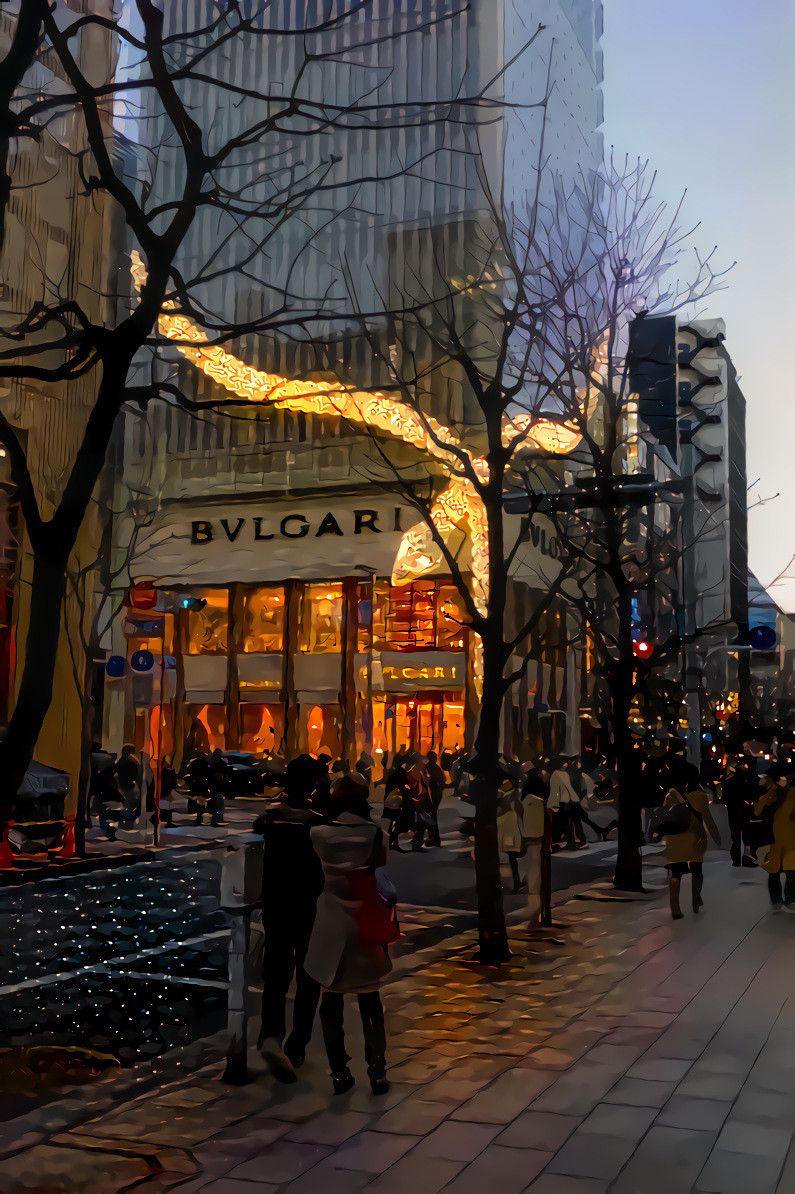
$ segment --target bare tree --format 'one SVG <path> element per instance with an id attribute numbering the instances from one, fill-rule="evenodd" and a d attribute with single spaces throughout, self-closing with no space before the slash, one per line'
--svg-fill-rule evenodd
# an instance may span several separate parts
<path id="1" fill-rule="evenodd" d="M 537 240 L 536 274 L 558 299 L 555 317 L 549 323 L 542 375 L 550 401 L 582 434 L 566 485 L 540 462 L 531 461 L 525 481 L 531 505 L 540 499 L 572 570 L 566 585 L 566 597 L 579 613 L 606 690 L 611 743 L 618 776 L 619 807 L 616 887 L 633 890 L 641 888 L 641 805 L 630 731 L 631 704 L 653 670 L 680 660 L 683 645 L 718 627 L 694 627 L 681 603 L 683 552 L 694 549 L 674 504 L 689 491 L 676 462 L 639 423 L 637 397 L 632 391 L 629 339 L 631 322 L 661 310 L 670 315 L 701 301 L 721 284 L 709 258 L 698 257 L 684 282 L 677 276 L 688 250 L 688 236 L 677 229 L 678 211 L 672 215 L 654 199 L 652 176 L 646 165 L 609 162 L 601 175 L 569 189 L 559 189 L 556 204 Z M 636 643 L 655 634 L 656 641 L 637 652 Z"/>
<path id="2" fill-rule="evenodd" d="M 105 287 L 92 283 L 92 304 L 79 277 L 45 278 L 41 298 L 21 310 L 6 312 L 0 332 L 0 378 L 20 386 L 35 384 L 46 400 L 68 404 L 78 384 L 85 398 L 74 452 L 54 493 L 43 497 L 29 439 L 20 431 L 8 406 L 0 410 L 0 440 L 6 448 L 33 561 L 24 663 L 8 734 L 0 748 L 0 770 L 7 808 L 32 754 L 50 702 L 69 562 L 99 477 L 118 414 L 128 401 L 144 406 L 158 398 L 180 401 L 182 396 L 157 367 L 158 319 L 165 309 L 185 312 L 219 344 L 287 327 L 309 333 L 319 320 L 340 317 L 339 304 L 326 293 L 296 294 L 288 281 L 261 285 L 259 310 L 250 317 L 211 308 L 212 284 L 238 284 L 259 264 L 258 286 L 271 249 L 285 251 L 288 230 L 322 197 L 328 222 L 350 206 L 358 185 L 357 156 L 338 153 L 346 137 L 389 136 L 432 126 L 440 131 L 432 149 L 448 148 L 448 132 L 479 121 L 494 106 L 486 94 L 469 95 L 461 80 L 445 97 L 395 102 L 386 90 L 390 47 L 408 32 L 388 19 L 374 27 L 360 20 L 372 6 L 365 0 L 296 28 L 278 29 L 271 4 L 163 5 L 155 0 L 137 0 L 117 15 L 112 4 L 99 0 L 86 13 L 21 0 L 11 17 L 11 43 L 0 103 L 7 200 L 28 189 L 18 142 L 25 137 L 57 146 L 61 165 L 67 156 L 88 209 L 106 212 L 108 237 L 116 247 Z M 229 66 L 273 36 L 290 45 L 289 86 L 281 78 L 241 79 Z M 312 93 L 312 73 L 326 60 L 345 70 L 361 67 L 375 60 L 349 102 L 339 103 Z M 403 154 L 393 171 L 411 173 L 430 152 L 425 142 L 417 155 Z M 320 221 L 309 234 L 296 237 L 297 254 L 308 250 Z M 450 4 L 431 23 L 453 20 L 462 7 Z M 137 262 L 138 290 L 129 281 L 126 252 Z M 110 69 L 98 70 L 98 44 Z M 196 258 L 197 230 L 204 257 Z"/>

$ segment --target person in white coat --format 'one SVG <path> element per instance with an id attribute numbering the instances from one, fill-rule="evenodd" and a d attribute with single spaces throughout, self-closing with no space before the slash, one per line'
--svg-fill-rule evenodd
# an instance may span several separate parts
<path id="1" fill-rule="evenodd" d="M 388 1092 L 385 1055 L 386 1041 L 383 1009 L 377 988 L 392 968 L 387 945 L 399 935 L 393 912 L 394 890 L 385 898 L 378 892 L 375 872 L 387 861 L 382 831 L 371 823 L 366 781 L 352 774 L 338 781 L 332 793 L 329 811 L 330 823 L 313 827 L 310 840 L 322 864 L 325 882 L 318 902 L 313 929 L 303 969 L 324 988 L 320 1006 L 320 1018 L 335 1094 L 343 1094 L 354 1086 L 355 1080 L 348 1066 L 343 1023 L 345 994 L 356 994 L 362 1020 L 368 1076 L 374 1094 Z"/>

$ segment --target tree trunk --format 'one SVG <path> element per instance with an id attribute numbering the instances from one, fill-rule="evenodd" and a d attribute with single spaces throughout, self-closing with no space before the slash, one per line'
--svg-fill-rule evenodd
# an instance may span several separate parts
<path id="1" fill-rule="evenodd" d="M 612 714 L 618 785 L 618 813 L 617 834 L 618 838 L 614 885 L 618 890 L 643 892 L 641 847 L 643 839 L 639 782 L 640 778 L 631 758 L 632 749 L 629 722 L 632 699 L 632 683 L 633 663 L 623 657 L 614 666 L 612 681 Z"/>
<path id="2" fill-rule="evenodd" d="M 511 958 L 504 910 L 497 835 L 497 794 L 500 781 L 500 722 L 504 688 L 502 674 L 503 641 L 501 635 L 497 638 L 492 627 L 482 636 L 484 675 L 481 711 L 475 746 L 476 773 L 474 777 L 475 829 L 475 864 L 479 943 L 477 960 L 483 964 L 500 965 Z"/>
<path id="3" fill-rule="evenodd" d="M 6 737 L 0 745 L 0 803 L 4 820 L 12 818 L 17 791 L 33 756 L 34 750 L 52 699 L 54 672 L 61 627 L 62 606 L 66 587 L 66 559 L 59 557 L 44 557 L 40 554 L 33 557 L 29 621 L 26 639 L 24 663 L 16 701 Z"/>

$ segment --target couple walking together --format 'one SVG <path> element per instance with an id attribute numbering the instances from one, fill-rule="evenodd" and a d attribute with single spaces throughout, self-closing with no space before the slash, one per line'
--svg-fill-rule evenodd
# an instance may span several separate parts
<path id="1" fill-rule="evenodd" d="M 335 1094 L 342 1094 L 354 1086 L 344 1035 L 344 995 L 356 993 L 363 1029 L 368 1077 L 374 1094 L 387 1093 L 385 1024 L 378 986 L 392 968 L 387 945 L 399 936 L 394 911 L 395 893 L 384 876 L 376 874 L 387 860 L 382 831 L 372 824 L 366 780 L 356 775 L 343 775 L 327 796 L 321 785 L 317 761 L 310 756 L 301 756 L 288 764 L 283 800 L 260 817 L 254 827 L 264 838 L 262 911 L 264 935 L 264 958 L 261 1051 L 274 1076 L 282 1082 L 294 1082 L 311 1037 L 317 1006 Z M 295 975 L 296 987 L 292 1029 L 285 1041 L 287 992 Z"/>

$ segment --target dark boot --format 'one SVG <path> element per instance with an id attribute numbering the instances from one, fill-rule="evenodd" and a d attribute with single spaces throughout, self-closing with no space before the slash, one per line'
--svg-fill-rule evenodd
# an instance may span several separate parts
<path id="1" fill-rule="evenodd" d="M 384 1056 L 374 1056 L 368 1066 L 368 1075 L 372 1091 L 374 1095 L 382 1095 L 387 1093 L 390 1088 L 390 1084 L 386 1076 L 386 1064 Z"/>

